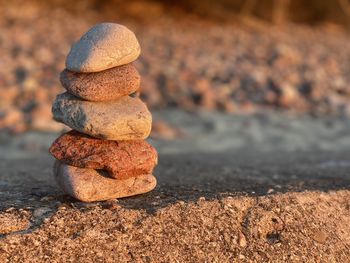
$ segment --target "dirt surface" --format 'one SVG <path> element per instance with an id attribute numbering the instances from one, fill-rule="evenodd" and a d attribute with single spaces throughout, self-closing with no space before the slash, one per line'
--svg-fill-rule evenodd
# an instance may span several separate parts
<path id="1" fill-rule="evenodd" d="M 159 165 L 155 172 L 158 182 L 157 190 L 141 196 L 96 203 L 78 202 L 62 194 L 54 184 L 52 176 L 53 159 L 46 150 L 57 134 L 29 133 L 14 138 L 2 134 L 0 156 L 0 233 L 0 262 L 269 262 L 346 262 L 350 260 L 350 178 L 349 174 L 350 164 L 347 131 L 349 123 L 343 120 L 333 121 L 331 130 L 327 120 L 296 118 L 284 115 L 248 116 L 231 116 L 219 114 L 196 116 L 178 112 L 162 112 L 154 114 L 157 118 L 168 117 L 176 124 L 182 123 L 181 127 L 186 136 L 181 140 L 163 141 L 151 141 L 159 151 Z M 226 147 L 219 143 L 216 148 L 209 147 L 221 139 L 226 142 Z M 243 127 L 248 137 L 238 134 Z M 327 145 L 327 135 L 335 139 Z M 313 143 L 313 139 L 319 141 L 320 149 Z M 305 136 L 305 130 L 315 138 Z M 280 140 L 269 141 L 278 135 Z M 206 141 L 206 151 L 202 141 Z"/>

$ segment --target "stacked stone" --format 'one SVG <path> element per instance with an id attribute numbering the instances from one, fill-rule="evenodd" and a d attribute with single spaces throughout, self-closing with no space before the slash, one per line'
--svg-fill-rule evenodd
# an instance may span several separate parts
<path id="1" fill-rule="evenodd" d="M 140 75 L 132 63 L 140 55 L 140 46 L 133 32 L 124 26 L 112 23 L 103 23 L 95 26 L 86 33 L 72 48 L 66 59 L 66 69 L 61 73 L 60 80 L 67 92 L 57 96 L 52 108 L 54 119 L 67 125 L 73 130 L 62 135 L 50 146 L 50 153 L 57 159 L 54 166 L 54 172 L 57 183 L 65 192 L 73 197 L 82 201 L 99 201 L 136 195 L 148 192 L 156 187 L 156 179 L 152 174 L 153 170 L 157 163 L 157 152 L 145 139 L 149 136 L 151 129 L 152 117 L 145 104 L 136 96 L 132 96 L 140 88 Z"/>

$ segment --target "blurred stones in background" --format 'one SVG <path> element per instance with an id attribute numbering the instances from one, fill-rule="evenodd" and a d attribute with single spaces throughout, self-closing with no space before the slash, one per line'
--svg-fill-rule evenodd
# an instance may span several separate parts
<path id="1" fill-rule="evenodd" d="M 159 109 L 169 107 L 193 111 L 202 110 L 217 110 L 230 113 L 253 112 L 263 109 L 281 110 L 318 115 L 348 116 L 350 112 L 350 49 L 348 31 L 350 9 L 346 0 L 332 1 L 290 1 L 286 0 L 246 1 L 197 1 L 142 1 L 71 1 L 65 0 L 43 1 L 10 1 L 0 0 L 0 128 L 16 133 L 31 129 L 50 131 L 57 131 L 64 128 L 51 120 L 50 106 L 56 94 L 61 91 L 59 80 L 60 69 L 64 68 L 64 58 L 73 42 L 93 24 L 104 21 L 120 22 L 135 31 L 141 43 L 142 55 L 136 65 L 142 76 L 141 96 L 152 109 Z M 157 130 L 167 130 L 165 125 L 160 124 Z M 176 136 L 167 131 L 168 137 Z"/>
<path id="2" fill-rule="evenodd" d="M 249 17 L 255 19 L 281 25 L 289 22 L 315 25 L 321 23 L 333 23 L 345 25 L 349 25 L 350 7 L 350 0 L 307 0 L 309 1 L 301 0 L 220 0 L 214 2 L 209 0 L 195 1 L 197 0 L 180 0 L 175 2 L 188 11 L 208 17 L 212 17 L 223 20 L 233 20 L 238 18 L 240 19 Z M 170 4 L 175 1 L 167 0 L 165 2 Z"/>

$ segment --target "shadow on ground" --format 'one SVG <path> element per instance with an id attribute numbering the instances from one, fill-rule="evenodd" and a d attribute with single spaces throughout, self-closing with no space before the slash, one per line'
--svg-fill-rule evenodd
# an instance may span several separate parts
<path id="1" fill-rule="evenodd" d="M 281 192 L 295 192 L 311 190 L 327 191 L 332 190 L 350 189 L 350 160 L 345 157 L 350 155 L 346 153 L 320 152 L 314 153 L 302 152 L 284 152 L 264 153 L 244 151 L 234 151 L 236 152 L 213 153 L 164 154 L 160 156 L 159 165 L 154 173 L 158 179 L 158 185 L 155 191 L 145 195 L 129 198 L 121 199 L 117 201 L 122 206 L 132 209 L 144 209 L 151 214 L 159 208 L 181 201 L 194 201 L 199 198 L 216 199 L 226 196 L 259 196 L 275 194 Z M 78 208 L 84 208 L 104 204 L 108 206 L 109 202 L 87 204 L 79 202 L 63 194 L 56 186 L 53 180 L 51 167 L 54 160 L 47 154 L 42 153 L 21 159 L 3 159 L 0 164 L 0 208 L 3 212 L 10 208 L 35 210 L 44 207 L 49 211 L 53 211 L 58 207 L 63 205 L 74 206 Z"/>
<path id="2" fill-rule="evenodd" d="M 194 201 L 201 197 L 207 199 L 216 199 L 226 196 L 260 196 L 288 192 L 297 192 L 313 190 L 324 191 L 350 189 L 350 160 L 343 158 L 350 155 L 343 153 L 320 152 L 316 153 L 300 152 L 252 153 L 240 151 L 239 152 L 182 154 L 171 154 L 160 156 L 160 164 L 155 173 L 158 179 L 158 189 L 143 198 L 154 199 L 156 204 L 161 207 L 179 201 Z M 148 205 L 146 201 L 139 197 L 119 201 L 127 207 L 141 209 Z"/>

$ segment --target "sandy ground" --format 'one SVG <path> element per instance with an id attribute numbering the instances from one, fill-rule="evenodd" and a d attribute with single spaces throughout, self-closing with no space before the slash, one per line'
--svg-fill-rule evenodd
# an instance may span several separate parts
<path id="1" fill-rule="evenodd" d="M 176 111 L 155 112 L 156 120 L 165 119 L 182 130 L 183 137 L 173 141 L 151 140 L 159 150 L 160 162 L 155 174 L 159 182 L 156 190 L 151 193 L 137 197 L 94 203 L 80 203 L 66 196 L 53 184 L 51 168 L 53 160 L 47 153 L 47 147 L 57 134 L 33 132 L 14 137 L 1 134 L 0 163 L 0 262 L 269 262 L 346 262 L 350 260 L 350 197 L 349 120 L 331 120 L 289 116 L 281 114 L 261 114 L 253 116 L 232 116 L 215 113 L 192 114 Z"/>

